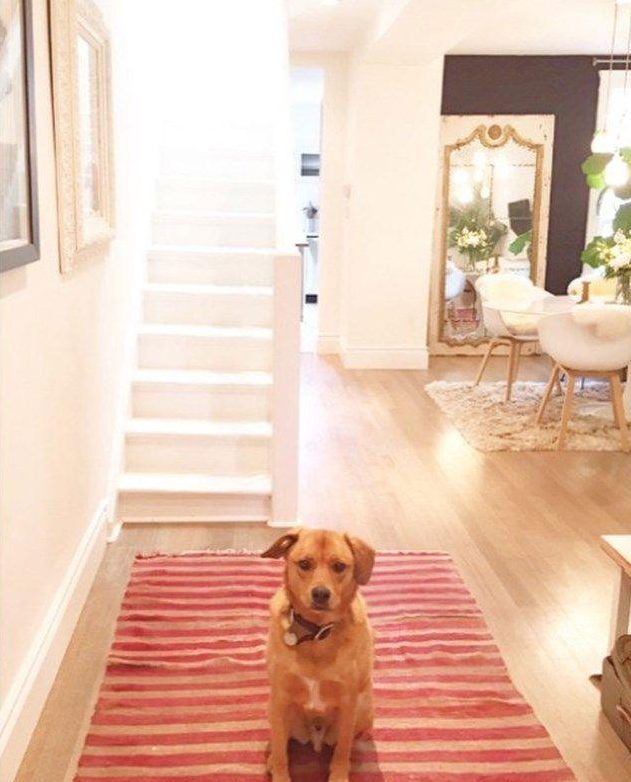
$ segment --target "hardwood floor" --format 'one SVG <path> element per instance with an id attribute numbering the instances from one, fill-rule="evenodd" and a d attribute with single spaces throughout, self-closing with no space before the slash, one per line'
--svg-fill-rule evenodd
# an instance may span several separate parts
<path id="1" fill-rule="evenodd" d="M 450 552 L 483 610 L 516 684 L 529 700 L 581 782 L 621 782 L 631 780 L 631 756 L 599 712 L 599 693 L 588 677 L 599 670 L 605 650 L 615 569 L 598 547 L 599 534 L 631 533 L 631 456 L 612 452 L 481 453 L 470 448 L 423 392 L 423 383 L 435 378 L 474 379 L 478 359 L 434 359 L 430 372 L 344 371 L 336 359 L 305 355 L 303 359 L 302 521 L 307 525 L 343 528 L 366 537 L 378 547 L 438 549 Z M 16 782 L 69 782 L 89 716 L 133 554 L 137 551 L 176 551 L 205 547 L 261 548 L 277 534 L 266 527 L 127 527 L 117 543 L 110 546 Z M 539 359 L 524 358 L 519 376 L 546 380 L 550 366 Z M 485 380 L 505 377 L 505 359 L 492 359 Z"/>

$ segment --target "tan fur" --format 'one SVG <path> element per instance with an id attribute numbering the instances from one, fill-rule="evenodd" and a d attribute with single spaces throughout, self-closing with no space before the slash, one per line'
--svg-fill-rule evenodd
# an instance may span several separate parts
<path id="1" fill-rule="evenodd" d="M 271 618 L 267 654 L 271 691 L 269 714 L 272 734 L 268 768 L 274 782 L 290 782 L 287 751 L 288 740 L 292 738 L 302 743 L 311 742 L 318 752 L 324 744 L 335 745 L 328 782 L 348 782 L 351 749 L 354 737 L 371 728 L 373 717 L 372 692 L 373 636 L 362 597 L 357 590 L 358 584 L 368 583 L 375 558 L 373 549 L 357 538 L 326 530 L 295 529 L 280 538 L 262 556 L 286 559 L 285 582 L 271 600 Z M 287 646 L 283 637 L 289 625 L 290 606 L 304 618 L 319 625 L 335 622 L 335 626 L 327 639 L 314 641 L 309 640 L 293 647 Z M 327 587 L 331 594 L 327 610 L 313 610 L 311 595 L 313 586 Z M 347 566 L 341 574 L 334 570 L 337 562 Z M 307 571 L 298 566 L 300 561 L 310 563 Z"/>

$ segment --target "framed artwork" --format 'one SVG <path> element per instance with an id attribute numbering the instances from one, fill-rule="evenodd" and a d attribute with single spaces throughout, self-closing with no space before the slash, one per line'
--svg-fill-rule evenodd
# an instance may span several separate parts
<path id="1" fill-rule="evenodd" d="M 32 0 L 0 0 L 0 271 L 4 271 L 39 260 L 39 224 L 35 143 L 34 68 L 32 18 Z"/>
<path id="2" fill-rule="evenodd" d="M 101 12 L 92 0 L 51 0 L 51 24 L 53 91 L 57 169 L 60 254 L 61 273 L 70 272 L 83 260 L 104 255 L 114 234 L 110 37 Z"/>

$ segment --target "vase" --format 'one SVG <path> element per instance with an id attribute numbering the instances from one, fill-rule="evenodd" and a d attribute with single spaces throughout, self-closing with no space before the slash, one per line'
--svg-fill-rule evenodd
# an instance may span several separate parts
<path id="1" fill-rule="evenodd" d="M 616 302 L 625 305 L 631 305 L 631 273 L 624 273 L 617 276 L 616 281 Z"/>

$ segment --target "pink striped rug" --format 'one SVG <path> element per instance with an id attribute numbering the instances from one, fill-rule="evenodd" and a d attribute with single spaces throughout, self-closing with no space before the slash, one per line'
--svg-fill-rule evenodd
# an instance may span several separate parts
<path id="1" fill-rule="evenodd" d="M 264 753 L 269 733 L 266 711 L 268 692 L 264 659 L 268 600 L 280 581 L 282 564 L 250 554 L 200 553 L 172 556 L 136 557 L 103 682 L 74 782 L 265 782 Z M 436 553 L 383 553 L 378 556 L 372 580 L 363 590 L 376 634 L 376 720 L 374 730 L 355 742 L 352 782 L 562 782 L 575 779 L 531 709 L 514 688 L 478 608 L 447 555 Z M 296 746 L 292 750 L 292 779 L 298 782 L 325 782 L 328 757 Z"/>

